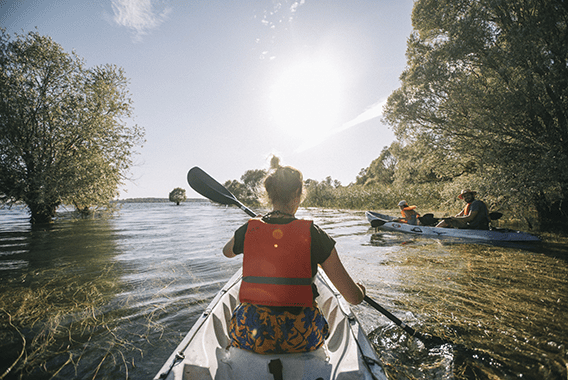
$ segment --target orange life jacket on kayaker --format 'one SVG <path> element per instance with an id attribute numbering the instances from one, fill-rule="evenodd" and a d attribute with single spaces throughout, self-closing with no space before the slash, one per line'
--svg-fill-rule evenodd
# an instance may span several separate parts
<path id="1" fill-rule="evenodd" d="M 468 216 L 470 213 L 470 209 L 471 203 L 467 203 L 465 207 L 464 206 L 463 214 L 464 216 Z"/>
<path id="2" fill-rule="evenodd" d="M 270 306 L 294 306 L 309 307 L 313 305 L 311 254 L 311 236 L 310 229 L 313 221 L 301 220 L 295 220 L 287 224 L 269 224 L 257 219 L 249 220 L 244 242 L 243 275 L 239 296 L 240 301 L 254 304 Z"/>
<path id="3" fill-rule="evenodd" d="M 417 219 L 420 215 L 415 211 L 414 210 L 418 207 L 416 206 L 407 206 L 403 208 L 402 207 L 401 212 L 402 216 L 405 222 L 411 224 L 417 224 Z"/>

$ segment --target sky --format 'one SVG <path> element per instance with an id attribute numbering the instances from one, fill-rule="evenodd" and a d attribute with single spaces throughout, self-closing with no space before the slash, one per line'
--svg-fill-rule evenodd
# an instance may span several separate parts
<path id="1" fill-rule="evenodd" d="M 413 0 L 303 0 L 297 1 L 253 0 L 209 0 L 195 1 L 161 0 L 0 0 L 0 26 L 12 34 L 33 31 L 49 36 L 68 52 L 74 51 L 85 60 L 88 67 L 111 64 L 122 67 L 130 81 L 129 90 L 134 107 L 133 118 L 127 122 L 145 128 L 147 141 L 137 150 L 128 180 L 121 188 L 120 198 L 167 197 L 176 186 L 186 189 L 188 198 L 199 197 L 186 182 L 187 171 L 197 165 L 220 182 L 238 179 L 249 169 L 267 169 L 273 153 L 282 159 L 280 163 L 298 168 L 306 179 L 323 180 L 329 176 L 345 185 L 354 182 L 361 169 L 365 168 L 395 139 L 391 128 L 381 121 L 382 107 L 390 94 L 400 86 L 399 76 L 406 67 L 406 42 L 411 33 L 411 15 Z"/>

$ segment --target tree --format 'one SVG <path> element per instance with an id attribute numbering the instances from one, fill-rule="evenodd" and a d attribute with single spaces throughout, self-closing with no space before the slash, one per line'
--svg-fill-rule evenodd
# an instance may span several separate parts
<path id="1" fill-rule="evenodd" d="M 236 180 L 228 180 L 224 183 L 224 187 L 232 193 L 235 197 L 237 199 L 244 203 L 243 199 L 245 198 L 247 194 L 247 190 L 244 184 Z"/>
<path id="2" fill-rule="evenodd" d="M 176 205 L 180 205 L 180 202 L 182 202 L 186 200 L 186 190 L 178 187 L 178 188 L 173 189 L 169 194 L 169 201 L 176 203 Z"/>
<path id="3" fill-rule="evenodd" d="M 305 197 L 303 200 L 302 205 L 306 206 L 323 207 L 331 207 L 338 206 L 340 202 L 338 202 L 340 191 L 343 188 L 340 181 L 329 176 L 319 183 L 317 180 L 310 179 L 304 180 L 305 192 Z"/>
<path id="4" fill-rule="evenodd" d="M 566 224 L 568 212 L 568 78 L 568 2 L 559 0 L 417 0 L 412 15 L 414 31 L 408 41 L 407 55 L 408 66 L 401 76 L 402 86 L 389 97 L 385 111 L 385 118 L 394 127 L 397 138 L 412 142 L 420 140 L 427 152 L 444 152 L 445 159 L 422 162 L 439 178 L 451 179 L 462 176 L 485 187 L 484 193 L 503 204 L 524 209 L 535 207 L 542 229 Z"/>
<path id="5" fill-rule="evenodd" d="M 378 183 L 385 184 L 390 184 L 393 182 L 393 178 L 397 162 L 397 159 L 393 153 L 393 150 L 399 145 L 396 141 L 391 144 L 391 147 L 384 147 L 380 155 L 377 159 L 373 160 L 368 168 L 362 169 L 356 179 L 356 184 L 367 186 Z"/>
<path id="6" fill-rule="evenodd" d="M 91 69 L 85 68 L 83 60 L 74 53 L 67 53 L 49 37 L 31 31 L 26 35 L 15 34 L 13 41 L 3 28 L 0 37 L 0 202 L 5 205 L 20 201 L 26 203 L 33 223 L 49 222 L 55 215 L 56 208 L 62 204 L 74 205 L 80 211 L 107 204 L 118 195 L 118 187 L 126 179 L 132 162 L 133 148 L 143 142 L 144 130 L 135 125 L 130 127 L 124 120 L 132 115 L 132 105 L 127 88 L 128 82 L 122 69 L 112 65 L 97 66 Z"/>
<path id="7" fill-rule="evenodd" d="M 302 203 L 303 206 L 314 207 L 329 207 L 333 204 L 335 200 L 334 189 L 331 184 L 331 181 L 328 182 L 323 181 L 321 182 L 312 179 L 308 179 L 304 182 L 305 186 L 305 197 Z"/>
<path id="8" fill-rule="evenodd" d="M 224 183 L 224 186 L 238 199 L 244 204 L 254 207 L 260 206 L 262 202 L 263 186 L 263 181 L 266 176 L 267 172 L 261 169 L 256 169 L 252 170 L 247 170 L 240 178 L 242 182 L 235 180 L 229 180 Z"/>
<path id="9" fill-rule="evenodd" d="M 241 180 L 243 183 L 247 191 L 246 198 L 256 199 L 257 202 L 262 198 L 263 188 L 263 181 L 267 174 L 267 171 L 260 169 L 256 169 L 254 170 L 248 170 L 241 176 Z"/>

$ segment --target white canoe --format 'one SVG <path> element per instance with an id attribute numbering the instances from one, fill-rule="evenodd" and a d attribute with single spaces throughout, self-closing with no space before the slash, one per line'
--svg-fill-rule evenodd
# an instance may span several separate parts
<path id="1" fill-rule="evenodd" d="M 381 228 L 382 230 L 402 232 L 430 237 L 447 237 L 491 241 L 524 242 L 530 242 L 541 241 L 537 236 L 524 232 L 506 229 L 477 230 L 469 229 L 446 228 L 415 225 L 411 225 L 394 221 L 396 218 L 386 215 L 370 211 L 366 211 L 366 217 L 373 227 Z"/>
<path id="2" fill-rule="evenodd" d="M 317 301 L 330 326 L 330 335 L 324 346 L 313 352 L 309 353 L 274 355 L 262 355 L 231 347 L 229 350 L 228 328 L 232 312 L 239 303 L 238 296 L 242 274 L 240 270 L 234 275 L 217 295 L 158 373 L 154 379 L 241 379 L 270 380 L 367 379 L 377 379 L 386 380 L 386 376 L 372 345 L 347 303 L 320 269 L 316 277 L 316 284 L 320 294 Z M 282 378 L 269 372 L 269 364 L 279 359 L 282 366 Z"/>

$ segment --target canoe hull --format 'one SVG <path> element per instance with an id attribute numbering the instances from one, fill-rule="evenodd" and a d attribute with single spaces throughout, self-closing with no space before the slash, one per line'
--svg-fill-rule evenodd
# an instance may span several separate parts
<path id="1" fill-rule="evenodd" d="M 487 241 L 527 242 L 535 242 L 541 240 L 536 236 L 528 233 L 506 229 L 486 230 L 461 229 L 451 228 L 446 228 L 411 225 L 404 223 L 395 222 L 393 217 L 371 211 L 367 211 L 366 216 L 369 222 L 376 225 L 380 224 L 378 228 L 388 231 L 395 231 L 430 237 L 442 238 L 445 237 L 467 239 Z"/>
<path id="2" fill-rule="evenodd" d="M 311 353 L 276 355 L 261 355 L 235 348 L 227 349 L 229 341 L 227 332 L 232 312 L 239 303 L 238 298 L 241 274 L 240 269 L 213 300 L 154 379 L 260 379 L 275 380 L 274 375 L 269 372 L 269 363 L 278 358 L 282 364 L 283 379 L 300 379 L 313 380 L 318 378 L 329 379 L 387 379 L 375 351 L 349 307 L 321 270 L 317 273 L 316 282 L 320 294 L 317 301 L 330 326 L 330 336 L 323 347 Z"/>

